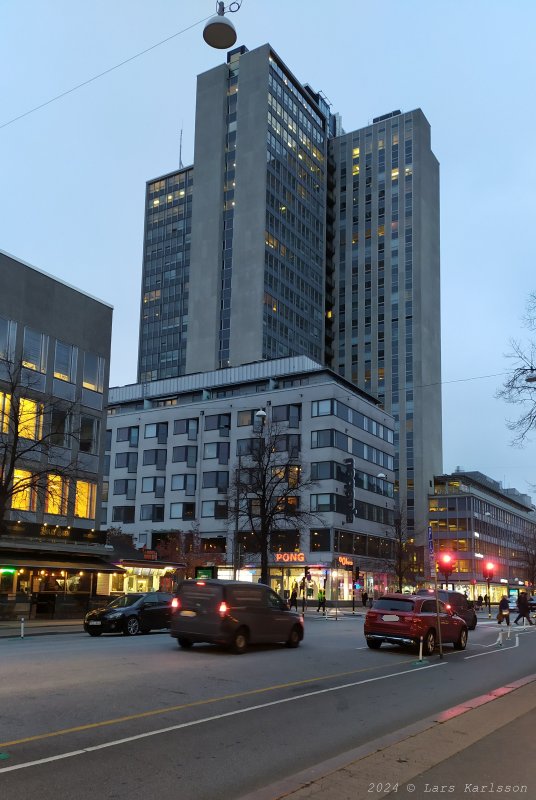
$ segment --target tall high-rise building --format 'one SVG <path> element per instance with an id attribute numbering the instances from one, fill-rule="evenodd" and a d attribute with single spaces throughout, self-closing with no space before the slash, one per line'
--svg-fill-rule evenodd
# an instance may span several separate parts
<path id="1" fill-rule="evenodd" d="M 243 47 L 228 53 L 226 63 L 198 76 L 194 165 L 148 182 L 147 193 L 138 381 L 145 382 L 285 356 L 305 355 L 328 366 L 378 398 L 396 420 L 398 498 L 409 529 L 421 534 L 427 525 L 427 496 L 436 474 L 442 471 L 439 257 L 439 170 L 430 145 L 430 127 L 421 110 L 388 113 L 363 129 L 346 134 L 325 98 L 297 80 L 268 44 L 251 51 Z"/>

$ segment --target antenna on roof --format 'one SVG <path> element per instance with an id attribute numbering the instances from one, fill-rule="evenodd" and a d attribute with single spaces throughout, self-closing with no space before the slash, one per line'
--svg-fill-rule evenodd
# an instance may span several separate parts
<path id="1" fill-rule="evenodd" d="M 183 129 L 181 126 L 180 135 L 180 139 L 179 160 L 179 168 L 183 170 L 182 153 L 182 145 L 183 133 Z"/>

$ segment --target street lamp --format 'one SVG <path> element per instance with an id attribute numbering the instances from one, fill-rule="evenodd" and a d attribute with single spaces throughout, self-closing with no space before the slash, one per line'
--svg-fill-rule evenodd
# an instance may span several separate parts
<path id="1" fill-rule="evenodd" d="M 489 561 L 484 564 L 483 572 L 483 576 L 487 583 L 488 609 L 488 618 L 491 619 L 491 605 L 490 588 L 490 584 L 494 576 L 495 564 Z"/>
<path id="2" fill-rule="evenodd" d="M 227 49 L 233 46 L 237 39 L 237 34 L 234 25 L 229 19 L 224 16 L 225 11 L 232 12 L 239 10 L 241 3 L 237 2 L 232 2 L 225 10 L 224 3 L 220 1 L 216 3 L 216 15 L 210 18 L 205 25 L 203 32 L 203 38 L 208 45 L 216 49 Z"/>

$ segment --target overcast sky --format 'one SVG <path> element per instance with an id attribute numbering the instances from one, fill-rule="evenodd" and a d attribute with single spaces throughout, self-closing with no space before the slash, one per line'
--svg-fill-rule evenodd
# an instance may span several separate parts
<path id="1" fill-rule="evenodd" d="M 516 410 L 493 398 L 508 368 L 509 339 L 527 337 L 521 322 L 529 292 L 536 290 L 534 252 L 530 242 L 534 224 L 536 172 L 532 143 L 536 130 L 534 35 L 536 28 L 536 2 L 526 0 L 384 0 L 380 3 L 343 0 L 243 0 L 241 8 L 230 16 L 238 31 L 238 43 L 252 49 L 268 41 L 299 79 L 324 92 L 348 132 L 371 123 L 373 117 L 398 109 L 422 108 L 432 127 L 432 146 L 441 166 L 442 344 L 444 469 L 477 469 L 526 493 L 536 482 L 536 437 L 522 450 L 512 448 L 505 422 Z M 214 0 L 91 0 L 0 0 L 0 243 L 0 248 L 114 305 L 111 386 L 135 382 L 136 374 L 145 181 L 178 168 L 180 128 L 183 132 L 183 164 L 193 163 L 196 75 L 225 61 L 225 52 L 210 49 L 202 40 L 202 22 L 216 10 Z M 177 33 L 174 38 L 98 79 L 10 125 L 6 122 Z"/>

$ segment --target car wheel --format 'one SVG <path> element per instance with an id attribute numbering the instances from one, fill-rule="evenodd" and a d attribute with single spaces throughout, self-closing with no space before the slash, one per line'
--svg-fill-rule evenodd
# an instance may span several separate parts
<path id="1" fill-rule="evenodd" d="M 431 656 L 435 649 L 435 633 L 433 630 L 429 630 L 424 638 L 423 644 L 423 648 L 425 655 Z"/>
<path id="2" fill-rule="evenodd" d="M 247 648 L 248 642 L 248 637 L 247 630 L 243 627 L 238 629 L 234 635 L 232 647 L 233 652 L 237 654 L 241 654 L 245 652 Z"/>
<path id="3" fill-rule="evenodd" d="M 190 649 L 193 645 L 192 641 L 188 639 L 183 637 L 178 637 L 177 642 L 178 646 L 183 649 Z"/>
<path id="4" fill-rule="evenodd" d="M 453 643 L 454 648 L 458 650 L 465 650 L 467 643 L 468 633 L 467 635 L 467 630 L 464 626 L 460 632 L 458 639 Z"/>
<path id="5" fill-rule="evenodd" d="M 367 644 L 370 649 L 380 649 L 382 643 L 381 640 L 379 640 L 367 639 Z"/>
<path id="6" fill-rule="evenodd" d="M 290 632 L 289 637 L 285 645 L 290 648 L 296 648 L 299 646 L 301 639 L 301 632 L 299 626 L 295 625 Z"/>
<path id="7" fill-rule="evenodd" d="M 101 635 L 102 633 L 102 631 L 90 630 L 88 632 L 90 636 L 95 637 L 97 637 Z"/>
<path id="8" fill-rule="evenodd" d="M 140 631 L 140 627 L 138 619 L 134 616 L 131 616 L 126 620 L 124 632 L 124 635 L 132 636 L 137 635 Z"/>

